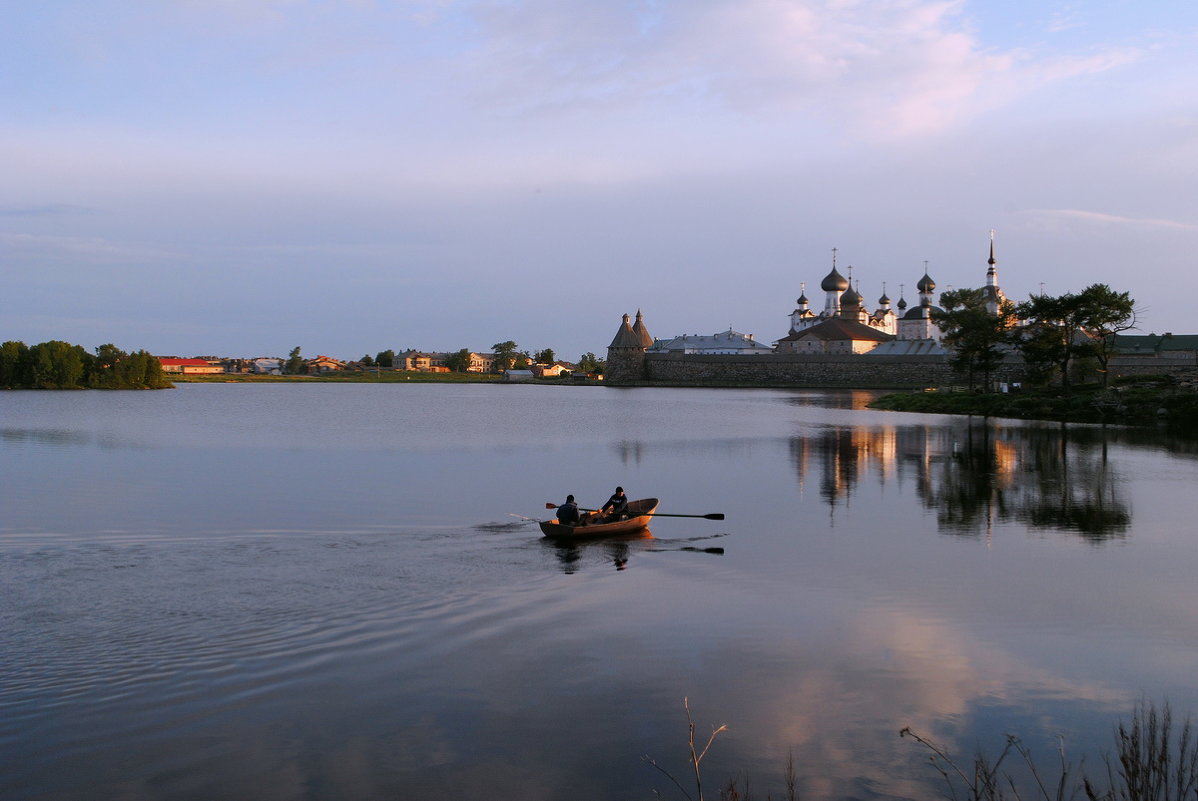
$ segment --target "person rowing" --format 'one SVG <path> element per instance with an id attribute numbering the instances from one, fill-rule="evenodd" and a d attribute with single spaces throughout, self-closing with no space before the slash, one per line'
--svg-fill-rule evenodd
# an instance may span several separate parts
<path id="1" fill-rule="evenodd" d="M 557 507 L 557 511 L 556 516 L 559 522 L 564 525 L 577 525 L 580 519 L 580 512 L 575 500 L 574 495 L 569 494 L 565 502 Z"/>
<path id="2" fill-rule="evenodd" d="M 616 490 L 600 509 L 600 514 L 606 515 L 605 522 L 612 522 L 627 518 L 628 514 L 628 500 L 622 487 L 617 486 Z"/>

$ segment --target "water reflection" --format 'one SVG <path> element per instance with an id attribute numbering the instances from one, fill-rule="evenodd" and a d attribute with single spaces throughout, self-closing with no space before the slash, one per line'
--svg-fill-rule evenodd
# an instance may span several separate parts
<path id="1" fill-rule="evenodd" d="M 624 570 L 628 565 L 631 554 L 630 543 L 636 541 L 653 540 L 652 532 L 647 528 L 640 532 L 592 540 L 581 540 L 575 541 L 545 538 L 544 545 L 547 549 L 551 549 L 563 572 L 571 575 L 582 569 L 587 562 L 594 563 L 598 561 L 613 566 L 618 570 Z"/>
<path id="2" fill-rule="evenodd" d="M 850 503 L 861 480 L 870 475 L 881 485 L 913 479 L 915 491 L 925 507 L 935 511 L 942 532 L 960 535 L 989 534 L 996 522 L 1017 521 L 1030 527 L 1071 532 L 1095 542 L 1123 537 L 1131 522 L 1130 508 L 1119 489 L 1122 477 L 1108 459 L 1109 439 L 1105 432 L 1064 427 L 1006 426 L 991 422 L 956 425 L 887 427 L 829 426 L 813 434 L 793 437 L 789 442 L 790 457 L 802 488 L 815 479 L 819 495 L 831 509 Z"/>
<path id="3" fill-rule="evenodd" d="M 35 429 L 1 428 L 0 433 L 0 442 L 17 445 L 26 443 L 50 446 L 83 446 L 91 443 L 91 435 L 84 433 L 62 429 Z"/>

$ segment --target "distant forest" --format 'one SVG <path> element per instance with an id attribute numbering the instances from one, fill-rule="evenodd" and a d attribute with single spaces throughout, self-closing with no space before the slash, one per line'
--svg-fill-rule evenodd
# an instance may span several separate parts
<path id="1" fill-rule="evenodd" d="M 0 389 L 159 389 L 173 386 L 164 373 L 158 359 L 144 350 L 128 353 L 111 344 L 101 345 L 92 354 L 80 346 L 61 341 L 50 341 L 30 346 L 18 341 L 7 341 L 0 345 Z"/>

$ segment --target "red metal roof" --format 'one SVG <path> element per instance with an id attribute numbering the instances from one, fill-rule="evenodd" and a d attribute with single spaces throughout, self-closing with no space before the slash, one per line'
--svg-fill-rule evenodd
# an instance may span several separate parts
<path id="1" fill-rule="evenodd" d="M 164 366 L 208 366 L 209 362 L 203 359 L 187 358 L 158 358 L 160 364 Z"/>

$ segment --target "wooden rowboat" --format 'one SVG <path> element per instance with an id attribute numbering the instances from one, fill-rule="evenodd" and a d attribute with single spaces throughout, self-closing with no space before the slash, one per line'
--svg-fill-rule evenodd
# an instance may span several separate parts
<path id="1" fill-rule="evenodd" d="M 545 537 L 560 539 L 584 539 L 641 532 L 647 528 L 659 502 L 656 498 L 629 501 L 627 519 L 610 522 L 596 522 L 602 518 L 597 513 L 585 514 L 578 525 L 563 524 L 556 520 L 540 521 L 539 525 Z"/>

